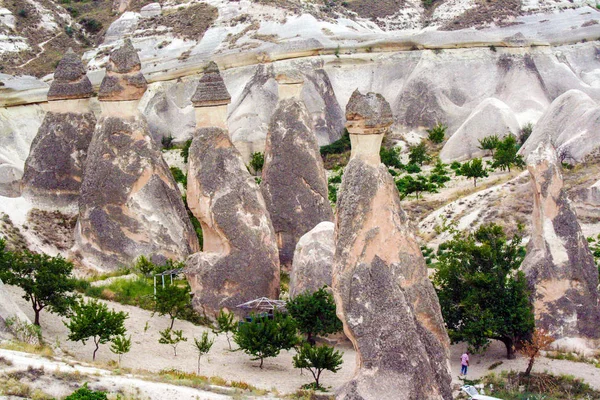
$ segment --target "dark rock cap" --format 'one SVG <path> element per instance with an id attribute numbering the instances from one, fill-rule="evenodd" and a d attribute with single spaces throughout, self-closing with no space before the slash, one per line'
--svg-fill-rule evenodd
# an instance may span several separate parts
<path id="1" fill-rule="evenodd" d="M 60 100 L 86 98 L 92 97 L 93 91 L 93 87 L 88 77 L 87 77 L 85 68 L 79 56 L 69 49 L 65 55 L 60 61 L 54 74 L 54 79 L 47 94 L 48 100 Z"/>
<path id="2" fill-rule="evenodd" d="M 100 86 L 98 99 L 102 101 L 120 101 L 137 100 L 142 97 L 147 87 L 147 82 L 141 71 L 141 63 L 138 55 L 130 39 L 126 39 L 123 46 L 115 50 L 110 54 L 108 66 L 106 68 L 106 74 Z"/>
<path id="3" fill-rule="evenodd" d="M 125 39 L 123 46 L 111 52 L 109 59 L 109 64 L 107 67 L 107 71 L 119 73 L 127 73 L 136 72 L 141 70 L 141 63 L 138 55 L 130 39 Z"/>
<path id="4" fill-rule="evenodd" d="M 357 89 L 353 93 L 346 107 L 346 117 L 347 121 L 351 121 L 364 120 L 364 127 L 368 128 L 385 127 L 390 126 L 393 122 L 393 116 L 390 105 L 381 94 L 370 92 L 363 96 Z"/>
<path id="5" fill-rule="evenodd" d="M 205 72 L 199 82 L 196 90 L 191 99 L 194 107 L 208 107 L 212 106 L 225 105 L 231 103 L 231 97 L 220 74 L 217 64 L 211 60 L 205 69 Z"/>

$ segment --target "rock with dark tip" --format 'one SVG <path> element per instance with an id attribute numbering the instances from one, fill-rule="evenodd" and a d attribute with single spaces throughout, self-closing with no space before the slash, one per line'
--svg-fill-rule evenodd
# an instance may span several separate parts
<path id="1" fill-rule="evenodd" d="M 231 101 L 231 97 L 220 74 L 217 64 L 211 61 L 206 68 L 198 84 L 196 91 L 191 99 L 194 107 L 209 107 L 229 104 Z"/>
<path id="2" fill-rule="evenodd" d="M 279 248 L 280 262 L 290 267 L 298 240 L 306 233 L 322 221 L 333 221 L 333 214 L 328 198 L 327 180 L 316 137 L 313 131 L 310 116 L 304 104 L 299 98 L 301 84 L 280 83 L 279 88 L 281 99 L 272 117 L 267 138 L 265 153 L 265 164 L 263 169 L 261 187 L 276 234 Z"/>
<path id="3" fill-rule="evenodd" d="M 357 134 L 376 134 L 383 133 L 393 122 L 393 117 L 391 107 L 381 94 L 371 92 L 363 96 L 357 89 L 353 93 L 349 100 L 346 110 L 347 127 L 350 132 L 354 131 Z"/>
<path id="4" fill-rule="evenodd" d="M 522 267 L 534 292 L 533 296 L 536 326 L 542 328 L 557 340 L 556 345 L 568 348 L 577 347 L 582 340 L 588 342 L 588 346 L 595 346 L 600 338 L 600 313 L 598 289 L 598 270 L 591 252 L 564 190 L 560 164 L 554 147 L 548 142 L 542 142 L 527 158 L 528 168 L 531 178 L 534 201 L 532 235 Z"/>
<path id="5" fill-rule="evenodd" d="M 108 64 L 106 68 L 106 74 L 101 83 L 98 98 L 102 101 L 116 101 L 139 100 L 147 89 L 147 82 L 141 71 L 141 63 L 137 52 L 133 46 L 130 39 L 126 39 L 123 46 L 115 50 L 110 54 Z"/>
<path id="6" fill-rule="evenodd" d="M 291 271 L 289 289 L 290 297 L 292 298 L 306 291 L 313 293 L 324 286 L 331 287 L 332 281 L 333 256 L 335 251 L 334 234 L 334 222 L 325 221 L 320 223 L 314 228 L 301 237 L 296 246 Z"/>
<path id="7" fill-rule="evenodd" d="M 357 369 L 354 377 L 337 391 L 335 399 L 452 399 L 449 359 L 449 339 L 445 329 L 437 296 L 428 276 L 425 261 L 400 203 L 400 199 L 393 178 L 376 156 L 380 151 L 372 146 L 370 155 L 365 152 L 355 154 L 346 167 L 338 196 L 335 232 L 335 249 L 332 285 L 338 314 L 343 323 L 346 336 L 351 340 L 357 352 Z M 375 121 L 386 121 L 387 106 L 365 111 L 360 114 Z M 357 99 L 362 103 L 377 96 L 364 95 L 365 99 Z M 361 121 L 360 126 L 368 126 Z M 381 122 L 380 127 L 388 122 Z"/>
<path id="8" fill-rule="evenodd" d="M 248 172 L 240 154 L 229 139 L 228 131 L 212 127 L 197 130 L 189 151 L 189 160 L 187 197 L 189 207 L 202 225 L 204 250 L 187 258 L 185 273 L 194 294 L 193 305 L 196 310 L 212 318 L 223 308 L 238 313 L 237 305 L 262 297 L 279 299 L 279 261 L 275 236 L 261 192 L 253 177 Z"/>
<path id="9" fill-rule="evenodd" d="M 54 74 L 54 79 L 49 89 L 47 96 L 48 100 L 62 100 L 88 98 L 92 96 L 93 92 L 92 84 L 86 74 L 85 68 L 79 56 L 70 49 L 60 61 Z"/>
<path id="10" fill-rule="evenodd" d="M 103 116 L 99 121 L 89 149 L 79 203 L 79 217 L 76 228 L 74 254 L 81 257 L 88 264 L 101 270 L 114 270 L 124 266 L 130 266 L 139 255 L 150 256 L 156 263 L 163 263 L 168 259 L 182 260 L 199 249 L 197 238 L 182 200 L 180 192 L 168 166 L 164 161 L 159 147 L 151 137 L 144 121 L 134 117 L 126 118 Z"/>

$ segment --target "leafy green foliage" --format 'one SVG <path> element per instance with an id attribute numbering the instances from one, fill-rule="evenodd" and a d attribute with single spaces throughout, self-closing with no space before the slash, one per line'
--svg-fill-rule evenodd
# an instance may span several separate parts
<path id="1" fill-rule="evenodd" d="M 412 194 L 416 194 L 416 199 L 418 200 L 420 195 L 424 192 L 431 192 L 433 193 L 437 191 L 437 185 L 430 182 L 428 178 L 422 175 L 417 175 L 416 179 L 412 175 L 406 175 L 394 181 L 402 199 Z"/>
<path id="2" fill-rule="evenodd" d="M 228 344 L 230 350 L 232 350 L 229 333 L 233 334 L 237 329 L 237 324 L 234 320 L 235 317 L 233 313 L 225 311 L 224 309 L 221 309 L 216 317 L 216 327 L 212 331 L 217 334 L 225 333 Z"/>
<path id="3" fill-rule="evenodd" d="M 175 180 L 175 181 L 180 183 L 185 187 L 187 187 L 187 175 L 183 173 L 181 169 L 177 167 L 171 166 L 173 167 L 170 167 L 171 174 L 172 174 Z"/>
<path id="4" fill-rule="evenodd" d="M 134 270 L 143 275 L 147 277 L 151 276 L 154 271 L 155 267 L 155 266 L 151 261 L 150 259 L 143 255 L 141 255 L 136 259 L 134 267 Z"/>
<path id="5" fill-rule="evenodd" d="M 167 344 L 172 346 L 174 351 L 174 356 L 177 356 L 177 346 L 181 342 L 189 340 L 183 336 L 183 330 L 173 330 L 170 328 L 166 328 L 165 330 L 159 331 L 160 335 L 159 342 L 161 344 Z"/>
<path id="6" fill-rule="evenodd" d="M 75 391 L 70 395 L 65 398 L 65 400 L 108 400 L 106 393 L 101 391 L 94 391 L 89 389 L 86 382 L 83 386 Z"/>
<path id="7" fill-rule="evenodd" d="M 194 342 L 195 348 L 198 354 L 198 365 L 197 372 L 200 376 L 200 367 L 201 357 L 209 352 L 214 342 L 214 339 L 209 339 L 208 332 L 204 331 L 199 339 L 194 336 Z"/>
<path id="8" fill-rule="evenodd" d="M 488 346 L 490 339 L 500 340 L 506 345 L 508 358 L 514 358 L 514 345 L 530 335 L 534 327 L 534 319 L 532 307 L 529 301 L 530 294 L 525 276 L 519 269 L 525 253 L 521 245 L 521 230 L 509 241 L 502 228 L 494 224 L 485 224 L 473 233 L 455 232 L 453 239 L 441 245 L 438 254 L 437 270 L 433 278 L 440 302 L 442 313 L 452 342 L 466 341 L 475 352 Z"/>
<path id="9" fill-rule="evenodd" d="M 183 157 L 184 163 L 188 163 L 189 154 L 189 150 L 191 146 L 192 142 L 192 139 L 190 139 L 185 142 L 183 147 L 180 152 L 180 155 Z"/>
<path id="10" fill-rule="evenodd" d="M 341 369 L 342 359 L 342 353 L 327 345 L 317 346 L 312 346 L 305 342 L 298 350 L 298 352 L 293 358 L 293 363 L 295 368 L 308 369 L 315 380 L 314 390 L 324 389 L 319 382 L 321 374 L 325 369 L 335 373 Z"/>
<path id="11" fill-rule="evenodd" d="M 410 174 L 419 173 L 422 171 L 418 164 L 412 163 L 410 163 L 405 166 L 405 171 Z"/>
<path id="12" fill-rule="evenodd" d="M 490 155 L 493 157 L 494 156 L 494 152 L 498 146 L 500 142 L 500 139 L 498 135 L 491 135 L 479 140 L 479 148 L 483 150 L 487 150 L 490 151 Z"/>
<path id="13" fill-rule="evenodd" d="M 188 216 L 189 217 L 197 237 L 199 242 L 200 250 L 204 249 L 203 248 L 203 233 L 200 221 L 196 218 L 191 210 L 188 205 L 187 200 L 187 198 L 184 194 L 182 197 Z"/>
<path id="14" fill-rule="evenodd" d="M 167 284 L 163 287 L 159 285 L 157 288 L 155 298 L 155 312 L 157 312 L 161 315 L 168 315 L 171 319 L 170 329 L 172 329 L 174 324 L 175 319 L 180 318 L 184 315 L 191 302 L 190 289 L 187 283 L 184 287 L 180 287 L 174 284 Z"/>
<path id="15" fill-rule="evenodd" d="M 104 344 L 112 340 L 117 336 L 123 336 L 126 331 L 124 325 L 124 321 L 128 318 L 128 314 L 124 312 L 109 311 L 107 306 L 97 300 L 77 302 L 73 307 L 73 314 L 65 324 L 69 330 L 68 339 L 75 342 L 80 341 L 85 345 L 86 341 L 91 338 L 96 346 L 93 355 L 93 361 L 100 344 Z"/>
<path id="16" fill-rule="evenodd" d="M 128 353 L 131 349 L 131 334 L 128 338 L 124 335 L 120 335 L 113 338 L 110 348 L 111 352 L 118 355 L 118 361 L 120 365 L 122 355 Z"/>
<path id="17" fill-rule="evenodd" d="M 509 133 L 498 145 L 495 153 L 493 156 L 494 161 L 492 166 L 495 168 L 499 168 L 502 170 L 508 169 L 509 173 L 511 170 L 511 165 L 521 169 L 525 166 L 525 163 L 522 156 L 517 154 L 518 150 L 518 145 L 515 136 Z"/>
<path id="18" fill-rule="evenodd" d="M 262 170 L 264 166 L 265 159 L 264 158 L 264 153 L 262 152 L 253 152 L 251 155 L 249 166 L 253 170 L 255 174 L 259 174 Z"/>
<path id="19" fill-rule="evenodd" d="M 446 130 L 449 128 L 447 126 L 440 122 L 438 122 L 435 126 L 430 129 L 427 130 L 428 134 L 428 138 L 432 143 L 437 144 L 444 142 Z"/>
<path id="20" fill-rule="evenodd" d="M 429 161 L 431 159 L 427 153 L 427 148 L 424 142 L 422 142 L 415 146 L 411 146 L 409 149 L 409 164 L 416 164 L 420 166 Z"/>
<path id="21" fill-rule="evenodd" d="M 400 169 L 404 169 L 404 166 L 400 159 L 401 148 L 397 147 L 385 148 L 387 147 L 382 146 L 380 150 L 380 154 L 381 162 L 388 167 Z"/>
<path id="22" fill-rule="evenodd" d="M 524 145 L 524 144 L 530 136 L 533 130 L 533 124 L 530 122 L 526 124 L 521 128 L 519 138 L 519 142 L 520 146 Z"/>
<path id="23" fill-rule="evenodd" d="M 339 187 L 342 181 L 342 177 L 344 172 L 343 168 L 338 168 L 328 179 L 328 198 L 331 204 L 335 206 L 337 199 L 337 195 Z"/>
<path id="24" fill-rule="evenodd" d="M 234 334 L 234 340 L 245 353 L 254 357 L 253 360 L 260 360 L 260 368 L 263 367 L 264 358 L 273 357 L 277 356 L 281 350 L 288 350 L 294 347 L 298 342 L 298 338 L 296 334 L 296 324 L 293 318 L 287 314 L 276 313 L 272 319 L 264 315 L 251 315 L 252 322 L 244 322 L 239 325 L 238 329 Z"/>
<path id="25" fill-rule="evenodd" d="M 434 184 L 438 188 L 443 188 L 445 185 L 445 183 L 451 180 L 449 173 L 447 169 L 447 164 L 445 164 L 438 158 L 434 167 L 431 171 L 429 178 L 430 183 Z"/>
<path id="26" fill-rule="evenodd" d="M 286 307 L 289 313 L 297 323 L 299 332 L 307 335 L 307 340 L 311 345 L 315 345 L 315 336 L 324 336 L 339 332 L 343 329 L 342 323 L 336 315 L 336 308 L 333 295 L 323 287 L 312 293 L 307 291 L 298 295 L 287 302 Z"/>
<path id="27" fill-rule="evenodd" d="M 350 150 L 351 149 L 349 133 L 346 128 L 341 138 L 334 142 L 328 145 L 322 146 L 320 148 L 320 152 L 322 156 L 330 154 L 340 154 Z"/>
<path id="28" fill-rule="evenodd" d="M 161 139 L 162 148 L 167 150 L 172 148 L 173 146 L 173 136 L 169 135 L 170 136 L 163 136 Z"/>
<path id="29" fill-rule="evenodd" d="M 454 161 L 450 164 L 450 168 L 456 173 L 459 172 L 462 166 L 460 162 L 456 161 Z"/>
<path id="30" fill-rule="evenodd" d="M 473 178 L 474 186 L 476 188 L 477 179 L 480 178 L 487 177 L 488 175 L 487 171 L 483 163 L 481 158 L 475 158 L 469 162 L 465 162 L 461 167 L 460 174 L 468 178 Z"/>
<path id="31" fill-rule="evenodd" d="M 23 298 L 31 304 L 35 314 L 34 324 L 40 326 L 40 313 L 42 309 L 61 315 L 67 315 L 76 298 L 71 292 L 76 288 L 71 276 L 73 265 L 59 255 L 54 258 L 44 254 L 37 254 L 26 250 L 22 252 L 11 252 L 7 250 L 5 242 L 0 239 L 0 279 L 6 283 L 20 287 L 24 292 Z"/>

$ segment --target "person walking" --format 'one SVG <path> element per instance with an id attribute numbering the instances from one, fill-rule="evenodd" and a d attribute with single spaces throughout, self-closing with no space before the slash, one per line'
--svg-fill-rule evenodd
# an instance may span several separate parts
<path id="1" fill-rule="evenodd" d="M 461 356 L 461 374 L 462 376 L 466 376 L 469 364 L 469 355 L 468 351 L 465 351 Z"/>

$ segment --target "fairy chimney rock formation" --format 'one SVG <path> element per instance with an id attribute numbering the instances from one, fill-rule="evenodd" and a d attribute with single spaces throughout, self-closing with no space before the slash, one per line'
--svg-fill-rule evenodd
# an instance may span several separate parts
<path id="1" fill-rule="evenodd" d="M 337 391 L 336 399 L 452 399 L 449 359 L 449 342 L 436 293 L 428 278 L 426 264 L 414 235 L 409 228 L 407 217 L 400 205 L 400 199 L 392 177 L 378 158 L 379 148 L 371 146 L 355 154 L 346 167 L 339 193 L 335 226 L 335 248 L 333 274 L 333 288 L 338 314 L 343 323 L 346 336 L 351 340 L 357 352 L 357 368 L 354 377 Z M 348 128 L 353 130 L 355 135 L 384 135 L 389 128 L 391 115 L 389 106 L 381 96 L 371 93 L 363 95 L 355 91 L 347 108 Z"/>
<path id="2" fill-rule="evenodd" d="M 527 255 L 522 265 L 533 291 L 536 326 L 544 329 L 557 340 L 555 345 L 567 348 L 588 347 L 598 345 L 600 337 L 600 313 L 598 289 L 598 271 L 592 255 L 564 189 L 560 164 L 555 150 L 549 142 L 542 142 L 529 156 L 527 160 L 528 168 L 531 178 L 534 200 L 532 236 L 527 248 Z"/>
<path id="3" fill-rule="evenodd" d="M 231 101 L 231 97 L 220 74 L 217 64 L 211 61 L 206 68 L 202 77 L 199 81 L 197 88 L 191 100 L 195 108 L 196 122 L 196 127 L 217 127 L 227 129 L 227 106 Z"/>
<path id="4" fill-rule="evenodd" d="M 137 104 L 145 89 L 145 80 L 140 71 L 139 59 L 129 40 L 123 47 L 112 52 L 108 78 L 103 81 L 100 87 L 102 115 L 98 122 L 89 149 L 79 202 L 79 218 L 76 226 L 74 254 L 79 256 L 90 266 L 102 270 L 111 270 L 130 265 L 141 255 L 147 256 L 157 263 L 162 264 L 168 259 L 183 260 L 190 254 L 199 250 L 198 240 L 182 200 L 181 194 L 168 166 L 162 157 L 160 145 L 153 140 L 143 116 L 137 111 Z M 115 81 L 120 87 L 115 91 Z"/>
<path id="5" fill-rule="evenodd" d="M 277 76 L 281 96 L 270 122 L 265 149 L 265 162 L 262 173 L 261 189 L 277 236 L 281 264 L 290 267 L 296 245 L 302 236 L 322 221 L 333 221 L 333 214 L 328 198 L 327 180 L 317 140 L 312 127 L 311 118 L 304 103 L 299 99 L 303 81 L 300 76 L 292 73 L 285 73 Z"/>
<path id="6" fill-rule="evenodd" d="M 76 213 L 77 204 L 88 149 L 96 123 L 96 119 L 89 106 L 89 98 L 92 94 L 92 85 L 85 73 L 85 69 L 81 60 L 70 48 L 58 65 L 48 95 L 47 112 L 35 138 L 32 143 L 28 157 L 25 163 L 24 173 L 21 182 L 21 194 L 39 208 L 53 210 L 60 209 L 68 213 Z"/>
<path id="7" fill-rule="evenodd" d="M 247 169 L 238 150 L 233 145 L 226 130 L 215 127 L 197 129 L 189 153 L 187 198 L 190 209 L 201 223 L 204 241 L 204 250 L 187 258 L 185 273 L 194 294 L 193 301 L 194 309 L 213 319 L 221 308 L 238 313 L 237 305 L 262 297 L 279 299 L 279 261 L 275 234 L 259 187 Z"/>

